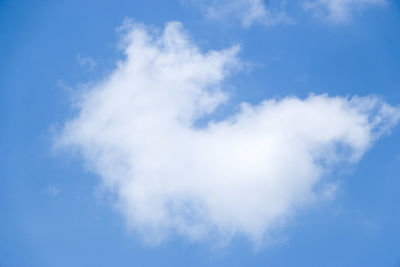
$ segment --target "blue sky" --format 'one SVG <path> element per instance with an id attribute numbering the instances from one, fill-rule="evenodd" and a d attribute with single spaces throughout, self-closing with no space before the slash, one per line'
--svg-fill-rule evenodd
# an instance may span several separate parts
<path id="1" fill-rule="evenodd" d="M 0 198 L 0 266 L 399 266 L 400 180 L 400 133 L 397 124 L 400 100 L 400 33 L 400 5 L 395 1 L 364 0 L 340 1 L 295 1 L 284 4 L 280 1 L 235 1 L 230 2 L 193 1 L 18 1 L 2 0 L 0 4 L 0 119 L 1 123 Z M 271 154 L 255 149 L 264 142 L 275 152 Z M 144 34 L 152 40 L 139 45 L 145 38 L 128 36 L 134 32 Z M 142 97 L 123 102 L 132 90 Z M 142 188 L 143 198 L 138 199 L 136 188 Z M 248 111 L 239 107 L 242 102 L 247 102 Z M 120 137 L 119 132 L 129 133 L 127 139 Z M 187 41 L 183 47 L 178 44 L 182 38 Z M 252 140 L 261 140 L 253 148 Z M 266 189 L 258 189 L 260 180 Z M 357 103 L 352 96 L 362 96 Z M 262 104 L 272 99 L 276 104 Z M 202 130 L 205 137 L 196 139 Z M 230 99 L 222 101 L 221 94 Z M 155 131 L 164 134 L 152 136 Z"/>

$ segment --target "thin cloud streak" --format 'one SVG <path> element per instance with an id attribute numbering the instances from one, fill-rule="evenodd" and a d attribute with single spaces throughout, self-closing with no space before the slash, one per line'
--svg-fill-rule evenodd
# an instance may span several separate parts
<path id="1" fill-rule="evenodd" d="M 324 18 L 331 22 L 336 23 L 342 23 L 348 21 L 352 16 L 355 11 L 360 10 L 371 7 L 376 6 L 387 4 L 387 0 L 308 0 L 303 2 L 303 6 L 305 10 L 310 11 L 316 16 Z"/>
<path id="2" fill-rule="evenodd" d="M 260 24 L 266 26 L 271 26 L 281 24 L 292 24 L 297 23 L 296 17 L 287 12 L 287 0 L 278 0 L 268 1 L 267 4 L 262 0 L 211 0 L 203 1 L 191 0 L 191 2 L 202 9 L 207 18 L 215 20 L 225 20 L 223 21 L 238 20 L 245 27 L 249 27 L 255 24 Z M 388 3 L 387 0 L 302 0 L 290 4 L 301 8 L 313 16 L 334 24 L 340 24 L 349 21 L 354 15 L 354 13 L 369 8 L 382 6 Z"/>
<path id="3" fill-rule="evenodd" d="M 290 23 L 294 23 L 293 19 L 288 16 L 285 11 L 286 0 L 282 1 L 278 1 L 278 4 L 275 3 L 272 8 L 271 2 L 268 7 L 264 4 L 263 0 L 235 0 L 227 1 L 229 0 L 209 1 L 200 1 L 192 0 L 195 4 L 203 9 L 206 17 L 213 20 L 224 20 L 231 19 L 239 21 L 243 27 L 249 27 L 255 24 L 259 24 L 267 26 Z"/>

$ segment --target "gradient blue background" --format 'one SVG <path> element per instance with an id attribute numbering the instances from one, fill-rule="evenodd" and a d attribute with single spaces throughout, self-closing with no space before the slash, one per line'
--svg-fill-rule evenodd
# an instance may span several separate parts
<path id="1" fill-rule="evenodd" d="M 290 13 L 296 17 L 297 24 L 266 27 L 258 25 L 243 29 L 235 19 L 217 22 L 206 20 L 195 6 L 179 1 L 115 1 L 93 0 L 45 1 L 0 0 L 0 266 L 248 266 L 400 266 L 400 127 L 395 128 L 391 135 L 377 142 L 357 166 L 345 166 L 325 179 L 340 182 L 340 189 L 335 200 L 298 212 L 289 225 L 278 233 L 279 242 L 255 251 L 251 243 L 240 237 L 235 238 L 227 248 L 216 249 L 210 244 L 194 244 L 179 238 L 173 238 L 158 246 L 147 246 L 135 233 L 126 231 L 123 218 L 113 209 L 111 197 L 98 192 L 99 178 L 87 171 L 79 158 L 54 152 L 52 148 L 53 130 L 75 114 L 70 104 L 71 90 L 86 82 L 98 79 L 113 68 L 115 60 L 123 55 L 117 51 L 118 34 L 115 30 L 127 16 L 143 23 L 161 27 L 168 21 L 180 20 L 202 49 L 222 49 L 238 42 L 242 46 L 241 59 L 252 63 L 252 67 L 234 75 L 230 81 L 233 86 L 233 105 L 242 100 L 256 103 L 265 98 L 291 95 L 305 97 L 310 93 L 327 93 L 331 95 L 360 95 L 377 94 L 391 104 L 400 105 L 400 2 L 392 1 L 385 7 L 374 7 L 355 14 L 348 23 L 333 25 L 308 15 L 293 4 L 288 6 Z M 98 63 L 92 71 L 78 63 L 80 58 L 91 58 Z M 58 194 L 52 193 L 52 188 L 58 190 Z"/>

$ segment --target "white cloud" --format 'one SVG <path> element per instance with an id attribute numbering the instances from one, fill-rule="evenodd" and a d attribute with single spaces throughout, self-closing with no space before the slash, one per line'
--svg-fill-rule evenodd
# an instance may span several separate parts
<path id="1" fill-rule="evenodd" d="M 381 5 L 386 3 L 386 0 L 306 0 L 304 3 L 304 8 L 313 12 L 315 15 L 325 17 L 329 20 L 336 23 L 341 22 L 348 20 L 351 15 L 355 10 L 359 10 L 365 8 L 376 5 Z"/>
<path id="2" fill-rule="evenodd" d="M 207 0 L 203 1 L 195 0 L 186 0 L 196 3 L 202 7 L 207 17 L 213 19 L 225 20 L 229 18 L 235 18 L 241 22 L 243 26 L 247 27 L 257 23 L 269 26 L 283 23 L 287 23 L 291 24 L 295 22 L 292 16 L 289 16 L 286 11 L 286 0 L 274 0 L 268 1 L 266 6 L 263 0 Z M 318 17 L 324 18 L 333 23 L 341 23 L 346 21 L 351 17 L 353 13 L 368 7 L 376 6 L 386 4 L 388 0 L 301 0 L 297 2 L 307 11 Z"/>
<path id="3" fill-rule="evenodd" d="M 236 234 L 242 234 L 257 242 L 262 241 L 265 236 L 278 227 L 299 208 L 332 195 L 335 191 L 323 179 L 326 172 L 344 162 L 356 163 L 376 139 L 395 125 L 400 115 L 399 109 L 386 104 L 375 97 L 330 97 L 326 95 L 312 96 L 305 99 L 290 97 L 279 100 L 266 100 L 257 105 L 242 103 L 239 112 L 222 121 L 211 121 L 204 127 L 196 127 L 196 121 L 206 115 L 211 115 L 218 106 L 229 100 L 229 93 L 220 87 L 231 71 L 239 67 L 238 46 L 218 51 L 202 52 L 188 36 L 178 21 L 167 24 L 162 34 L 141 25 L 129 24 L 124 40 L 126 58 L 118 63 L 114 72 L 82 95 L 78 116 L 67 123 L 57 141 L 57 145 L 75 149 L 81 152 L 88 166 L 101 177 L 102 184 L 117 196 L 116 206 L 127 219 L 128 226 L 140 232 L 146 240 L 160 241 L 172 233 L 186 237 L 192 240 L 227 239 Z"/>
<path id="4" fill-rule="evenodd" d="M 271 25 L 281 23 L 292 23 L 292 19 L 289 18 L 284 11 L 285 1 L 280 0 L 278 1 L 270 1 L 268 8 L 264 4 L 263 0 L 215 0 L 200 1 L 206 12 L 206 16 L 212 19 L 225 19 L 229 17 L 236 18 L 246 27 L 250 26 L 256 23 L 260 23 L 266 25 Z"/>

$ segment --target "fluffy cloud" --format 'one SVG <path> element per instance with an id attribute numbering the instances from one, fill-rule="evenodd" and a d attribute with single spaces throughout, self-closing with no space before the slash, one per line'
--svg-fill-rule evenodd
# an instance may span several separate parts
<path id="1" fill-rule="evenodd" d="M 317 16 L 321 16 L 326 17 L 331 21 L 336 22 L 341 22 L 346 21 L 354 10 L 360 9 L 379 4 L 385 4 L 387 0 L 306 0 L 304 4 L 305 9 L 314 12 Z"/>
<path id="2" fill-rule="evenodd" d="M 386 104 L 374 97 L 330 97 L 326 95 L 312 96 L 305 99 L 290 97 L 279 100 L 266 100 L 257 105 L 242 103 L 238 112 L 222 120 L 212 120 L 200 127 L 197 120 L 211 117 L 216 108 L 229 100 L 229 92 L 222 88 L 223 81 L 232 71 L 241 66 L 237 55 L 239 48 L 234 46 L 224 50 L 203 52 L 191 40 L 178 22 L 167 23 L 163 32 L 152 31 L 141 25 L 129 25 L 124 40 L 125 59 L 117 64 L 117 68 L 107 77 L 82 94 L 78 115 L 67 123 L 58 137 L 57 145 L 79 151 L 90 168 L 101 177 L 102 184 L 116 196 L 116 207 L 126 217 L 128 226 L 143 234 L 146 239 L 159 242 L 172 233 L 186 237 L 192 240 L 226 239 L 235 234 L 242 234 L 257 242 L 279 226 L 299 208 L 321 199 L 325 195 L 332 196 L 332 186 L 327 186 L 326 192 L 316 188 L 322 188 L 324 173 L 344 162 L 356 163 L 375 140 L 395 125 L 400 115 L 399 109 Z"/>

